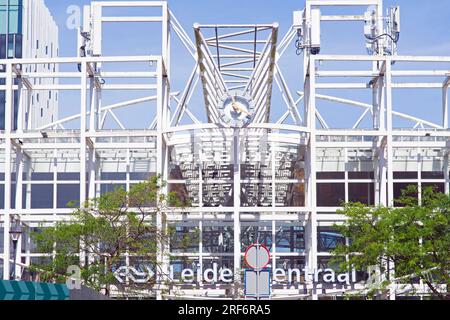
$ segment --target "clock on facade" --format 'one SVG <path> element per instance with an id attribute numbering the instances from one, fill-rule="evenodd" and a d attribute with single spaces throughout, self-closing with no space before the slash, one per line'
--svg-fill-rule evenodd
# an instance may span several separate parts
<path id="1" fill-rule="evenodd" d="M 252 110 L 253 112 L 253 106 L 251 102 L 251 98 L 243 95 L 236 94 L 232 95 L 227 95 L 222 101 L 220 112 L 220 117 L 223 122 L 233 127 L 242 127 L 250 123 L 253 117 Z"/>

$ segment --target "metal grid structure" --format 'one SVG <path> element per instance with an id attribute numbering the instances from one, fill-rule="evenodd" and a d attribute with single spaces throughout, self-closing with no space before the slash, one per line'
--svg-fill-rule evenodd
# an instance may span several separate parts
<path id="1" fill-rule="evenodd" d="M 0 3 L 0 17 L 2 22 L 0 24 L 0 59 L 10 58 L 28 58 L 57 57 L 59 53 L 58 32 L 58 28 L 51 14 L 45 5 L 43 1 L 4 1 Z M 44 84 L 55 83 L 56 80 L 44 77 L 40 78 L 35 77 L 28 80 L 35 86 L 35 91 L 28 91 L 26 95 L 19 96 L 19 91 L 14 91 L 14 109 L 16 114 L 19 99 L 23 100 L 22 104 L 25 108 L 24 114 L 26 118 L 24 122 L 17 121 L 17 115 L 13 125 L 14 130 L 19 124 L 27 128 L 32 128 L 31 123 L 35 123 L 43 124 L 52 122 L 58 118 L 58 100 L 56 92 L 46 92 L 38 88 L 39 85 Z M 52 69 L 54 72 L 58 72 L 56 65 L 49 64 L 33 65 L 35 75 Z M 2 91 L 0 99 L 0 128 L 4 130 L 4 93 Z M 29 72 L 28 68 L 26 69 L 20 69 L 20 65 L 17 65 L 18 71 Z M 1 65 L 0 72 L 4 71 Z M 28 85 L 28 82 L 24 82 L 23 85 Z M 4 85 L 4 81 L 0 83 Z"/>
<path id="2" fill-rule="evenodd" d="M 360 201 L 369 205 L 377 204 L 392 205 L 401 187 L 408 184 L 433 185 L 449 193 L 448 142 L 448 87 L 450 83 L 450 57 L 420 57 L 388 55 L 380 49 L 373 55 L 320 55 L 305 34 L 303 50 L 303 92 L 292 93 L 278 63 L 298 33 L 299 26 L 294 24 L 278 43 L 278 25 L 194 25 L 195 43 L 191 40 L 165 2 L 152 1 L 97 2 L 85 8 L 85 21 L 79 37 L 80 57 L 72 58 L 12 59 L 0 61 L 7 69 L 0 76 L 6 82 L 0 88 L 6 92 L 6 127 L 0 134 L 0 171 L 3 176 L 4 204 L 0 211 L 3 235 L 3 261 L 15 262 L 16 275 L 20 275 L 33 260 L 43 256 L 35 251 L 26 232 L 22 237 L 16 257 L 11 259 L 9 233 L 11 217 L 17 215 L 28 228 L 41 227 L 70 217 L 71 210 L 63 205 L 73 196 L 81 202 L 121 185 L 126 188 L 153 175 L 161 175 L 168 184 L 167 188 L 192 201 L 192 208 L 168 211 L 168 223 L 176 225 L 179 235 L 200 231 L 198 241 L 187 249 L 178 249 L 176 241 L 167 249 L 175 259 L 171 264 L 177 274 L 184 266 L 207 270 L 213 263 L 233 269 L 237 283 L 241 280 L 244 249 L 258 238 L 271 249 L 271 268 L 326 269 L 330 255 L 329 251 L 338 241 L 346 241 L 330 228 L 344 218 L 335 213 L 342 201 Z M 71 83 L 41 85 L 38 89 L 78 92 L 80 104 L 76 113 L 43 126 L 12 128 L 13 91 L 34 91 L 29 79 L 36 78 L 72 79 Z M 161 24 L 161 55 L 112 57 L 104 55 L 102 49 L 102 27 L 104 23 L 145 22 Z M 394 110 L 393 97 L 397 90 L 435 88 L 442 94 L 442 123 L 436 124 Z M 346 14 L 347 7 L 366 9 L 374 5 L 379 33 L 384 31 L 382 0 L 307 0 L 302 16 L 302 28 L 310 32 L 315 26 L 312 20 L 313 11 L 325 7 L 336 6 L 344 12 L 339 15 L 320 15 L 320 21 L 366 21 L 365 15 Z M 318 283 L 308 280 L 294 284 L 282 279 L 273 285 L 273 298 L 317 298 L 321 296 L 336 295 L 362 287 Z M 177 36 L 193 59 L 193 68 L 184 89 L 175 93 L 170 87 L 170 33 Z M 192 297 L 227 297 L 237 284 L 214 283 L 200 281 L 187 285 L 174 282 L 167 297 L 160 291 L 155 293 L 158 299 L 180 295 Z M 363 112 L 354 125 L 344 130 L 329 128 L 325 114 L 318 109 L 323 100 L 337 108 L 343 105 L 360 108 Z M 251 120 L 239 127 L 223 122 L 224 97 L 238 94 L 251 100 Z M 142 104 L 152 116 L 144 129 L 127 129 L 115 111 Z M 103 9 L 111 7 L 157 8 L 161 12 L 154 16 L 107 17 Z M 79 68 L 79 72 L 18 72 L 16 65 L 33 66 L 48 63 Z M 201 82 L 207 122 L 189 108 L 194 90 Z M 113 91 L 145 92 L 146 96 L 106 105 L 101 101 Z M 365 90 L 373 98 L 371 103 L 321 93 L 327 90 L 342 90 L 344 94 L 349 91 Z M 273 106 L 271 95 L 277 89 L 285 104 Z M 395 117 L 412 122 L 408 128 L 395 128 Z M 38 190 L 46 190 L 49 201 L 37 201 Z M 3 262 L 3 278 L 9 279 L 11 265 Z M 78 120 L 78 128 L 65 130 L 64 124 Z M 270 109 L 282 110 L 280 118 L 272 119 Z M 325 69 L 323 62 L 340 65 L 338 69 Z M 116 129 L 108 129 L 106 118 L 116 123 Z M 381 38 L 373 41 L 372 45 L 382 49 Z M 363 119 L 369 119 L 370 126 L 363 128 Z M 403 292 L 392 290 L 391 299 Z M 417 284 L 423 293 L 427 292 L 423 284 Z M 192 124 L 182 124 L 183 117 Z"/>

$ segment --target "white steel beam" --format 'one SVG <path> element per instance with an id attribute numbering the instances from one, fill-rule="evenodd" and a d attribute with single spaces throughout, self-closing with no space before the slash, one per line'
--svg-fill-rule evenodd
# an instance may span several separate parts
<path id="1" fill-rule="evenodd" d="M 11 198 L 11 181 L 12 159 L 12 147 L 10 135 L 12 131 L 13 107 L 13 81 L 12 76 L 13 72 L 12 68 L 12 64 L 6 64 L 6 74 L 5 111 L 5 164 L 5 170 L 4 201 L 5 212 L 3 214 L 3 234 L 4 238 L 3 241 L 4 245 L 3 252 L 3 260 L 9 262 L 10 256 L 10 224 L 11 216 L 10 218 Z M 3 280 L 9 280 L 10 276 L 10 263 L 3 263 Z"/>

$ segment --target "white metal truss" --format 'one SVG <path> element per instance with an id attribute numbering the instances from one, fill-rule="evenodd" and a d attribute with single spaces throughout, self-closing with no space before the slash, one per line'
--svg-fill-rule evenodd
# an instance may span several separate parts
<path id="1" fill-rule="evenodd" d="M 197 48 L 198 60 L 209 121 L 219 123 L 218 106 L 225 95 L 230 96 L 236 91 L 251 97 L 254 104 L 255 114 L 253 122 L 269 122 L 272 88 L 278 32 L 278 24 L 268 25 L 194 25 Z"/>

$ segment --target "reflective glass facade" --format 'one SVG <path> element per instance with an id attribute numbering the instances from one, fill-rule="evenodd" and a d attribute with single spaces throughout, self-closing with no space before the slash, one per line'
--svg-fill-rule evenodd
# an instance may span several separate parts
<path id="1" fill-rule="evenodd" d="M 0 34 L 4 35 L 7 34 L 21 34 L 22 32 L 23 0 L 0 0 L 0 21 L 3 21 L 0 25 Z"/>
<path id="2" fill-rule="evenodd" d="M 22 23 L 23 5 L 22 0 L 2 0 L 0 3 L 0 59 L 23 58 L 23 44 Z M 0 130 L 4 130 L 5 126 L 5 91 L 0 91 Z M 13 97 L 14 113 L 13 129 L 17 129 L 18 96 L 18 91 L 14 91 Z M 0 79 L 0 85 L 5 85 L 5 79 Z M 16 80 L 15 85 L 19 84 Z M 0 70 L 0 71 L 4 72 L 4 70 Z"/>

